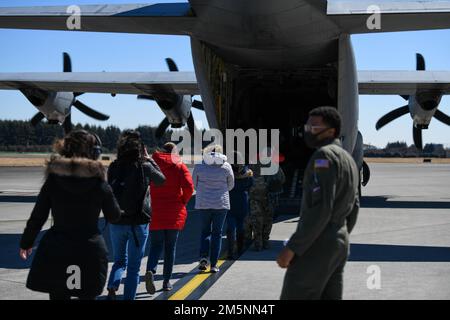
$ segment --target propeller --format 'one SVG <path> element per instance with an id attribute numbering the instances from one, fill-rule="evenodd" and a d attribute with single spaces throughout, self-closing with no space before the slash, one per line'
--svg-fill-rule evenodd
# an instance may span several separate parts
<path id="1" fill-rule="evenodd" d="M 39 112 L 40 113 L 35 114 L 31 120 L 31 124 L 34 126 L 37 126 L 39 122 L 41 122 L 45 117 L 43 113 Z"/>
<path id="2" fill-rule="evenodd" d="M 376 124 L 376 129 L 379 130 L 387 124 L 398 118 L 411 112 L 409 105 L 405 105 L 388 113 L 379 119 Z M 419 125 L 413 124 L 413 137 L 414 143 L 417 149 L 422 150 L 423 148 L 422 130 L 427 129 L 427 125 Z M 424 99 L 419 104 L 422 110 L 427 111 L 431 111 L 438 107 L 441 96 L 437 96 L 432 92 L 432 98 Z M 436 109 L 433 117 L 441 122 L 450 126 L 450 117 L 440 111 Z M 426 65 L 424 57 L 418 53 L 416 55 L 416 71 L 426 71 Z M 401 97 L 407 101 L 410 101 L 411 96 L 401 95 Z M 416 101 L 419 100 L 416 95 Z"/>
<path id="3" fill-rule="evenodd" d="M 97 120 L 101 121 L 105 121 L 109 119 L 109 116 L 99 112 L 89 107 L 80 101 L 76 99 L 74 99 L 72 105 L 71 105 L 86 115 Z M 47 98 L 48 97 L 48 93 L 39 89 L 33 90 L 25 92 L 22 91 L 31 103 L 36 106 L 42 106 Z M 72 64 L 71 59 L 68 53 L 64 52 L 63 55 L 63 72 L 72 72 Z M 63 127 L 66 134 L 72 130 L 71 112 L 66 117 L 63 123 Z M 31 124 L 34 126 L 38 125 L 46 116 L 41 112 L 36 113 L 31 120 Z M 80 97 L 83 93 L 73 92 L 74 98 Z"/>
<path id="4" fill-rule="evenodd" d="M 390 112 L 385 115 L 378 120 L 376 124 L 376 129 L 378 130 L 380 129 L 387 124 L 396 119 L 410 112 L 409 110 L 409 106 L 405 105 Z"/>
<path id="5" fill-rule="evenodd" d="M 181 108 L 183 101 L 180 105 L 180 100 L 184 100 L 185 96 L 177 94 L 170 89 L 172 88 L 166 88 L 162 87 L 159 92 L 158 92 L 153 95 L 138 95 L 137 99 L 144 100 L 150 100 L 155 101 L 162 110 L 166 113 L 174 112 L 178 115 L 182 114 L 182 110 L 178 110 L 175 108 Z M 156 129 L 155 133 L 156 139 L 161 139 L 167 129 L 171 126 L 174 128 L 178 128 L 185 124 L 187 124 L 190 133 L 193 135 L 196 129 L 192 112 L 190 112 L 188 119 L 182 119 L 187 123 L 179 124 L 171 124 L 167 116 L 163 119 Z M 165 61 L 170 72 L 178 72 L 179 70 L 177 65 L 172 58 L 166 58 Z M 202 102 L 197 100 L 192 100 L 193 96 L 191 96 L 191 108 L 193 108 L 204 111 L 204 106 Z"/>
<path id="6" fill-rule="evenodd" d="M 170 125 L 169 120 L 166 118 L 164 118 L 160 124 L 158 126 L 155 132 L 155 136 L 159 139 L 162 137 Z"/>
<path id="7" fill-rule="evenodd" d="M 422 150 L 423 148 L 422 133 L 422 129 L 415 126 L 413 126 L 413 140 L 415 145 L 417 149 Z"/>
<path id="8" fill-rule="evenodd" d="M 445 124 L 450 126 L 450 117 L 439 110 L 436 110 L 434 117 L 441 122 Z"/>

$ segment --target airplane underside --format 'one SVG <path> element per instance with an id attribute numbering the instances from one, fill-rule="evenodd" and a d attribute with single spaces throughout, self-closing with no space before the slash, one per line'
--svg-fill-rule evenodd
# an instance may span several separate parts
<path id="1" fill-rule="evenodd" d="M 283 210 L 297 210 L 301 195 L 301 184 L 303 177 L 303 172 L 313 151 L 307 147 L 299 134 L 308 117 L 309 112 L 315 107 L 327 105 L 338 107 L 338 78 L 337 57 L 335 63 L 330 63 L 321 67 L 301 68 L 286 70 L 244 67 L 227 62 L 206 45 L 200 45 L 202 55 L 195 55 L 198 48 L 193 40 L 194 63 L 200 84 L 204 80 L 205 86 L 199 87 L 209 89 L 201 92 L 210 126 L 221 130 L 230 129 L 280 129 L 280 151 L 286 159 L 281 166 L 285 173 L 287 179 L 282 197 Z M 197 62 L 206 57 L 206 66 Z M 207 70 L 206 74 L 201 71 Z"/>

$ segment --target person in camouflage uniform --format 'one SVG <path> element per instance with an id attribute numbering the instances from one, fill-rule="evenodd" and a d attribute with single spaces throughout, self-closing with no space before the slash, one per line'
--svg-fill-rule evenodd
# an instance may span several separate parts
<path id="1" fill-rule="evenodd" d="M 250 190 L 250 213 L 249 220 L 254 241 L 254 246 L 255 250 L 259 251 L 263 248 L 268 248 L 268 243 L 270 232 L 272 227 L 273 211 L 269 201 L 269 196 L 265 177 L 260 175 L 258 171 L 258 176 L 255 177 L 254 184 Z"/>
<path id="2" fill-rule="evenodd" d="M 273 200 L 275 195 L 280 191 L 276 188 L 276 190 L 272 189 L 271 185 L 282 185 L 285 179 L 281 168 L 274 176 L 263 176 L 260 174 L 261 168 L 259 167 L 255 169 L 254 183 L 250 191 L 250 215 L 249 215 L 246 229 L 247 239 L 254 239 L 254 249 L 258 251 L 262 249 L 269 249 L 269 240 L 272 227 L 275 204 Z"/>

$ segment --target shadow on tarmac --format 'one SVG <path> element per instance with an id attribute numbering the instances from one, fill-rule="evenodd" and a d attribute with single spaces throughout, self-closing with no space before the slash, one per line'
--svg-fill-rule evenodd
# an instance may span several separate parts
<path id="1" fill-rule="evenodd" d="M 37 196 L 23 195 L 13 195 L 15 196 L 7 195 L 0 195 L 0 203 L 35 203 L 37 200 Z"/>
<path id="2" fill-rule="evenodd" d="M 450 262 L 450 248 L 442 247 L 409 246 L 365 244 L 352 244 L 349 261 L 373 261 L 432 262 Z M 198 261 L 199 242 L 201 223 L 200 214 L 194 209 L 195 197 L 193 197 L 187 206 L 189 212 L 185 228 L 180 234 L 178 242 L 175 264 L 191 264 Z M 19 245 L 21 234 L 0 234 L 0 244 L 2 251 L 0 258 L 0 268 L 15 269 L 26 269 L 30 267 L 32 259 L 23 262 L 18 255 Z M 450 202 L 388 201 L 388 197 L 362 197 L 362 207 L 383 208 L 450 208 Z M 270 250 L 256 251 L 252 247 L 239 259 L 253 261 L 275 261 L 278 254 L 283 248 L 283 241 L 270 241 Z M 105 221 L 102 217 L 99 222 L 99 228 L 103 233 L 109 252 L 109 261 L 113 262 L 112 248 L 110 239 L 109 228 L 104 229 Z M 298 217 L 298 213 L 290 215 L 278 215 L 274 222 L 297 223 L 297 219 L 293 221 L 286 221 Z M 162 269 L 162 263 L 160 263 L 157 278 L 161 277 Z M 149 247 L 149 241 L 144 255 L 148 257 Z M 26 200 L 31 197 L 15 197 L 19 200 Z M 185 276 L 181 273 L 178 275 L 174 273 L 174 278 Z M 226 250 L 226 239 L 221 247 Z M 37 243 L 45 231 L 41 231 Z M 0 202 L 4 200 L 5 196 L 0 196 Z"/>
<path id="3" fill-rule="evenodd" d="M 37 247 L 38 243 L 45 231 L 41 231 L 39 235 L 35 244 L 32 256 L 24 262 L 19 256 L 20 239 L 21 241 L 22 234 L 0 234 L 0 244 L 1 248 L 0 261 L 0 268 L 11 269 L 27 269 L 31 267 L 32 260 Z"/>
<path id="4" fill-rule="evenodd" d="M 361 244 L 351 244 L 350 255 L 349 261 L 393 262 L 450 262 L 450 247 L 413 246 L 395 245 L 362 244 Z"/>
<path id="5" fill-rule="evenodd" d="M 389 201 L 389 197 L 383 196 L 363 196 L 361 200 L 361 208 L 391 208 L 420 209 L 450 209 L 450 201 Z"/>

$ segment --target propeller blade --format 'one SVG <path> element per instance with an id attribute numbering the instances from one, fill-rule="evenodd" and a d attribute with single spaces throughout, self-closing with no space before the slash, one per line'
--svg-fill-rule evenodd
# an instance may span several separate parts
<path id="1" fill-rule="evenodd" d="M 416 54 L 416 70 L 418 71 L 422 71 L 426 70 L 425 60 L 424 58 L 421 54 L 417 53 Z"/>
<path id="2" fill-rule="evenodd" d="M 46 92 L 42 90 L 33 88 L 34 89 L 30 89 L 24 90 L 25 89 L 20 90 L 21 92 L 30 102 L 32 104 L 35 106 L 42 106 L 45 102 L 49 95 L 48 92 Z"/>
<path id="3" fill-rule="evenodd" d="M 63 72 L 72 72 L 72 66 L 71 59 L 68 53 L 64 52 L 63 55 Z"/>
<path id="4" fill-rule="evenodd" d="M 450 126 L 450 117 L 439 110 L 436 110 L 434 117 L 441 122 L 445 124 Z"/>
<path id="5" fill-rule="evenodd" d="M 155 100 L 153 96 L 145 95 L 138 95 L 137 98 L 141 100 Z"/>
<path id="6" fill-rule="evenodd" d="M 63 124 L 64 134 L 67 134 L 71 132 L 72 131 L 72 127 L 71 114 L 69 114 L 66 118 Z"/>
<path id="7" fill-rule="evenodd" d="M 191 135 L 191 140 L 194 136 L 195 130 L 196 130 L 195 123 L 192 112 L 191 113 L 187 121 L 188 129 Z"/>
<path id="8" fill-rule="evenodd" d="M 416 128 L 414 125 L 413 127 L 413 137 L 414 143 L 417 149 L 421 150 L 423 149 L 422 134 L 422 129 Z"/>
<path id="9" fill-rule="evenodd" d="M 365 186 L 367 185 L 370 179 L 371 172 L 369 167 L 365 160 L 364 162 L 363 160 L 363 176 L 362 185 Z"/>
<path id="10" fill-rule="evenodd" d="M 204 110 L 204 106 L 202 102 L 197 100 L 193 100 L 192 105 L 192 107 L 197 109 L 205 111 Z"/>
<path id="11" fill-rule="evenodd" d="M 179 71 L 177 66 L 173 59 L 169 58 L 167 58 L 165 59 L 168 67 L 171 72 L 177 72 Z"/>
<path id="12" fill-rule="evenodd" d="M 109 118 L 109 116 L 101 113 L 92 109 L 81 102 L 77 100 L 73 105 L 75 107 L 80 111 L 85 114 L 97 120 L 104 121 L 108 120 Z"/>
<path id="13" fill-rule="evenodd" d="M 409 99 L 409 95 L 400 95 L 404 100 L 408 101 Z"/>
<path id="14" fill-rule="evenodd" d="M 31 120 L 31 124 L 34 126 L 37 126 L 39 123 L 40 122 L 45 118 L 44 114 L 40 112 L 39 112 L 35 114 Z"/>
<path id="15" fill-rule="evenodd" d="M 155 132 L 155 135 L 157 139 L 161 139 L 166 131 L 170 124 L 167 118 L 164 118 L 160 124 L 159 125 Z"/>
<path id="16" fill-rule="evenodd" d="M 385 115 L 378 120 L 376 124 L 376 129 L 378 130 L 390 122 L 408 113 L 409 111 L 409 106 L 405 105 L 390 112 Z"/>

